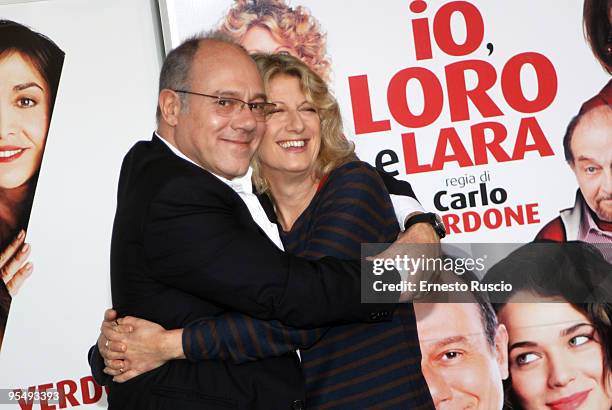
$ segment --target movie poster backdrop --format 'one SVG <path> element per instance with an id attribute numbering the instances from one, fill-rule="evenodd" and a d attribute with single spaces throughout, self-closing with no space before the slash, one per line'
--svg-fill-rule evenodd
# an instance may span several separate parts
<path id="1" fill-rule="evenodd" d="M 582 2 L 528 1 L 501 2 L 481 1 L 385 1 L 384 6 L 365 0 L 342 2 L 266 0 L 211 0 L 199 2 L 164 0 L 160 5 L 166 52 L 189 36 L 202 30 L 219 29 L 240 42 L 248 51 L 292 54 L 300 58 L 330 84 L 342 108 L 346 135 L 355 143 L 360 158 L 411 183 L 425 209 L 440 213 L 450 234 L 445 243 L 510 242 L 531 242 L 543 225 L 573 204 L 577 188 L 574 173 L 565 161 L 562 140 L 568 124 L 584 102 L 601 90 L 610 78 L 594 58 L 584 38 L 582 26 Z M 505 287 L 510 282 L 533 297 L 520 303 L 496 304 L 497 312 L 478 293 L 470 291 L 470 280 L 463 275 L 448 283 L 466 288 L 459 300 L 479 303 L 448 303 L 450 291 L 438 298 L 448 302 L 415 305 L 424 374 L 436 407 L 485 409 L 563 407 L 608 409 L 612 403 L 601 374 L 611 349 L 607 337 L 612 304 L 569 304 L 583 301 L 585 296 L 576 297 L 586 275 L 597 276 L 595 300 L 612 302 L 610 281 L 611 267 L 603 258 L 578 244 L 562 245 L 538 244 L 517 249 L 484 280 L 490 286 Z M 545 387 L 556 376 L 536 360 L 545 356 L 554 365 L 562 363 L 575 379 L 565 390 Z M 510 253 L 508 246 L 474 247 L 470 250 L 481 249 L 498 260 Z M 539 347 L 514 349 L 509 356 L 507 348 L 518 340 L 528 340 Z M 578 392 L 578 386 L 596 379 L 590 392 Z M 565 349 L 560 357 L 553 353 L 560 345 Z M 544 303 L 549 296 L 562 303 Z M 586 322 L 581 331 L 571 324 Z"/>
<path id="2" fill-rule="evenodd" d="M 441 214 L 449 231 L 448 242 L 525 242 L 533 239 L 541 227 L 573 203 L 577 187 L 573 174 L 563 158 L 562 138 L 568 124 L 585 100 L 597 93 L 609 79 L 588 48 L 582 29 L 582 2 L 531 1 L 493 2 L 484 0 L 462 1 L 421 1 L 393 0 L 374 7 L 370 1 L 328 2 L 314 0 L 288 1 L 207 0 L 203 1 L 167 0 L 160 2 L 165 45 L 167 51 L 191 34 L 208 29 L 221 28 L 252 51 L 287 52 L 302 58 L 331 84 L 342 110 L 346 134 L 355 144 L 360 158 L 411 182 L 424 208 Z"/>

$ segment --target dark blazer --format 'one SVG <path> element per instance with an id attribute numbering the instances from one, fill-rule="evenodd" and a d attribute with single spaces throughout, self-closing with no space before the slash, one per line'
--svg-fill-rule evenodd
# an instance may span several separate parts
<path id="1" fill-rule="evenodd" d="M 185 327 L 195 319 L 231 311 L 240 311 L 261 319 L 277 319 L 290 326 L 308 327 L 351 322 L 370 322 L 388 319 L 389 305 L 360 304 L 360 264 L 356 261 L 344 261 L 328 258 L 313 262 L 281 252 L 268 238 L 253 220 L 246 205 L 232 189 L 208 172 L 177 156 L 155 136 L 152 141 L 137 143 L 126 156 L 122 164 L 111 248 L 111 282 L 113 305 L 121 316 L 132 315 L 156 322 L 168 329 Z M 291 354 L 239 365 L 221 361 L 191 362 L 187 360 L 170 361 L 161 367 L 122 384 L 110 383 L 109 408 L 141 409 L 284 409 L 291 408 L 294 401 L 304 399 L 304 382 L 296 355 Z"/>

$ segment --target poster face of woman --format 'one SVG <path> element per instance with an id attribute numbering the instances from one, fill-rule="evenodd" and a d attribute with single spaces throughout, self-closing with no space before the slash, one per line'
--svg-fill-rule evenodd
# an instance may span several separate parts
<path id="1" fill-rule="evenodd" d="M 42 76 L 36 69 L 27 56 L 19 52 L 12 52 L 0 60 L 0 76 L 3 80 L 0 87 L 0 189 L 10 189 L 19 187 L 28 182 L 39 169 L 49 124 L 49 86 Z"/>
<path id="2" fill-rule="evenodd" d="M 606 386 L 610 384 L 609 377 L 604 376 L 604 358 L 600 336 L 596 331 L 590 319 L 569 303 L 553 302 L 549 303 L 508 303 L 500 312 L 500 320 L 507 328 L 509 336 L 509 364 L 512 381 L 512 388 L 523 408 L 528 410 L 549 409 L 557 410 L 576 409 L 609 410 L 612 405 L 612 396 Z"/>
<path id="3" fill-rule="evenodd" d="M 275 38 L 269 30 L 261 27 L 253 27 L 247 31 L 241 42 L 241 45 L 250 52 L 255 53 L 285 53 L 297 56 L 296 50 Z"/>
<path id="4" fill-rule="evenodd" d="M 26 263 L 30 248 L 25 242 L 25 231 L 27 227 L 49 127 L 53 106 L 57 92 L 64 56 L 63 51 L 48 38 L 17 22 L 0 19 L 0 115 L 0 267 L 3 279 L 0 283 L 0 345 L 2 340 L 12 298 L 32 271 L 32 263 Z"/>

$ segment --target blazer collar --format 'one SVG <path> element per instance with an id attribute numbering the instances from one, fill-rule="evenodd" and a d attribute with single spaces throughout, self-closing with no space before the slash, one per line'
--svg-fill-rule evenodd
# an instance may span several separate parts
<path id="1" fill-rule="evenodd" d="M 180 151 L 174 147 L 170 146 L 170 143 L 166 141 L 162 141 L 162 137 L 155 131 L 153 134 L 153 141 L 158 144 L 162 145 L 173 154 L 182 159 L 189 162 L 198 167 L 207 171 L 230 187 L 237 193 L 244 193 L 249 194 L 253 192 L 253 188 L 251 180 L 252 174 L 252 169 L 249 167 L 245 175 L 229 180 L 206 169 L 197 164 Z"/>

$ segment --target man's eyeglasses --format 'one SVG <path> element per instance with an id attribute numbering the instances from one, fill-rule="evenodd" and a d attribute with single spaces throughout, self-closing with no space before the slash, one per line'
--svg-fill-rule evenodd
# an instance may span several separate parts
<path id="1" fill-rule="evenodd" d="M 172 90 L 178 93 L 183 93 L 201 96 L 215 99 L 215 112 L 220 115 L 226 117 L 233 117 L 237 112 L 242 110 L 246 106 L 247 106 L 257 121 L 265 121 L 266 117 L 270 110 L 275 108 L 277 104 L 266 102 L 246 102 L 236 98 L 211 95 L 184 90 Z"/>

